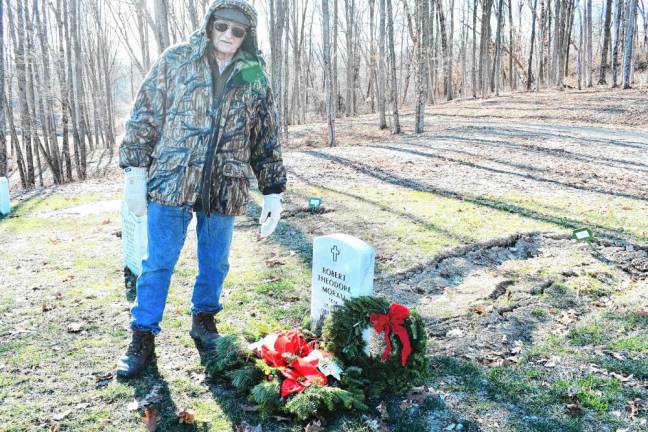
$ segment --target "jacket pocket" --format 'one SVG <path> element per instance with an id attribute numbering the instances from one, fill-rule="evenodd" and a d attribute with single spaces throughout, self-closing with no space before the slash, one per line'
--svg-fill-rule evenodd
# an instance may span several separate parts
<path id="1" fill-rule="evenodd" d="M 251 165 L 237 160 L 228 159 L 223 162 L 221 170 L 221 182 L 219 194 L 220 202 L 224 207 L 222 210 L 226 214 L 241 214 L 244 212 L 248 202 L 250 186 L 248 176 L 251 171 Z"/>

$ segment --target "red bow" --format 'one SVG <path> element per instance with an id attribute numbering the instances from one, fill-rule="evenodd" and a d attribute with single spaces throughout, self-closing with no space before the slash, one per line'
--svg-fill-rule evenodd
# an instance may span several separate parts
<path id="1" fill-rule="evenodd" d="M 404 325 L 404 320 L 408 317 L 410 312 L 408 308 L 399 304 L 392 304 L 389 309 L 387 314 L 370 314 L 370 321 L 377 333 L 385 332 L 385 337 L 386 347 L 382 355 L 383 363 L 388 358 L 392 350 L 392 348 L 389 336 L 391 331 L 397 335 L 403 346 L 403 350 L 401 354 L 401 361 L 403 366 L 405 366 L 406 361 L 411 352 L 411 346 L 408 333 Z"/>

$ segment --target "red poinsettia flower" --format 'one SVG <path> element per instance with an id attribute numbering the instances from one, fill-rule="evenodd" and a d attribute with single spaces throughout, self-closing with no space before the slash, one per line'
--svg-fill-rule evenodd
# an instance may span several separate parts
<path id="1" fill-rule="evenodd" d="M 308 355 L 312 350 L 311 346 L 301 335 L 297 330 L 286 331 L 279 333 L 272 348 L 265 345 L 261 346 L 261 356 L 271 367 L 283 367 L 289 365 L 295 358 Z"/>
<path id="2" fill-rule="evenodd" d="M 327 384 L 327 376 L 318 370 L 317 366 L 318 360 L 308 361 L 298 358 L 291 363 L 290 368 L 282 368 L 281 371 L 285 378 L 282 383 L 281 388 L 281 397 L 285 397 L 293 393 L 301 393 L 309 386 L 313 384 L 322 386 Z"/>
<path id="3" fill-rule="evenodd" d="M 275 350 L 267 348 L 266 346 L 261 346 L 261 356 L 266 363 L 271 366 L 276 368 L 286 366 L 287 364 L 285 359 L 283 353 L 275 351 Z"/>
<path id="4" fill-rule="evenodd" d="M 286 332 L 282 332 L 277 339 L 274 345 L 275 350 L 279 352 L 289 353 L 301 357 L 308 355 L 312 350 L 311 346 L 301 335 L 298 330 L 291 330 Z"/>

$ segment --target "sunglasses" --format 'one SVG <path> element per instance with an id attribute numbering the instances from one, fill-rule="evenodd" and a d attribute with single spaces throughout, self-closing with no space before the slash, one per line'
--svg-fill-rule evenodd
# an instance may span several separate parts
<path id="1" fill-rule="evenodd" d="M 213 26 L 215 30 L 219 32 L 224 33 L 231 27 L 231 32 L 233 36 L 239 39 L 245 37 L 247 30 L 244 28 L 236 25 L 221 21 L 216 21 Z"/>

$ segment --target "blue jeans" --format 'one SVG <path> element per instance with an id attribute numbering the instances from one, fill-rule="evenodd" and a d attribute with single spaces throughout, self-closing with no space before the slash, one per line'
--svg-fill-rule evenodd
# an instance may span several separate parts
<path id="1" fill-rule="evenodd" d="M 162 319 L 172 275 L 184 243 L 193 212 L 190 207 L 176 207 L 162 205 L 149 201 L 147 222 L 148 240 L 147 256 L 142 260 L 142 274 L 138 277 L 136 287 L 136 300 L 131 310 L 132 320 L 130 324 L 133 330 L 148 330 L 157 335 L 161 330 L 159 324 Z M 226 216 L 212 213 L 208 218 L 204 212 L 197 212 L 198 271 L 193 290 L 191 311 L 195 314 L 201 312 L 218 313 L 223 307 L 220 300 L 223 283 L 229 269 L 228 259 L 234 224 L 234 216 Z"/>

